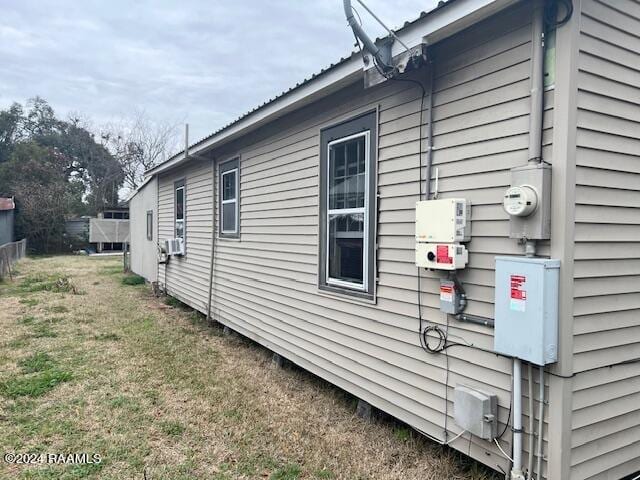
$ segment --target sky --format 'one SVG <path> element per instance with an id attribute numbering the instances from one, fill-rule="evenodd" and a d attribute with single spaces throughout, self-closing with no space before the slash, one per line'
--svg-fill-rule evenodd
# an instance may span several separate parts
<path id="1" fill-rule="evenodd" d="M 0 108 L 5 108 L 15 101 L 22 103 L 37 95 L 47 99 L 61 119 L 79 113 L 96 126 L 128 118 L 137 110 L 160 122 L 190 123 L 190 144 L 211 133 L 251 109 L 349 53 L 354 47 L 354 37 L 345 20 L 341 0 L 183 0 L 179 1 L 143 0 L 3 0 L 0 21 Z M 392 29 L 435 7 L 437 0 L 366 0 L 366 4 Z M 383 34 L 383 29 L 353 0 L 367 32 L 374 36 Z"/>

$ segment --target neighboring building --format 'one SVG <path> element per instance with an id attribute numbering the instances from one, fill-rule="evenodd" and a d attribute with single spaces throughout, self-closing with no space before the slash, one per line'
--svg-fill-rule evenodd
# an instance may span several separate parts
<path id="1" fill-rule="evenodd" d="M 15 203 L 13 198 L 0 198 L 0 246 L 14 241 L 15 207 Z"/>
<path id="2" fill-rule="evenodd" d="M 130 270 L 150 281 L 157 281 L 158 261 L 157 212 L 157 177 L 149 177 L 136 191 L 129 200 L 131 234 L 130 239 Z"/>
<path id="3" fill-rule="evenodd" d="M 214 133 L 173 157 L 147 172 L 158 187 L 145 186 L 135 202 L 133 263 L 147 262 L 156 243 L 181 237 L 187 249 L 156 270 L 138 269 L 180 300 L 430 436 L 498 470 L 509 471 L 510 464 L 494 443 L 464 431 L 454 420 L 454 387 L 464 384 L 497 396 L 499 443 L 508 454 L 513 452 L 513 407 L 522 398 L 524 430 L 529 433 L 528 382 L 522 382 L 523 397 L 512 396 L 512 359 L 494 353 L 494 329 L 464 320 L 495 317 L 496 256 L 522 256 L 525 249 L 509 234 L 513 221 L 501 206 L 515 167 L 526 165 L 540 132 L 543 164 L 551 165 L 551 238 L 538 243 L 537 255 L 559 260 L 557 363 L 546 366 L 542 472 L 535 479 L 617 479 L 640 469 L 640 54 L 640 3 L 624 0 L 577 0 L 571 19 L 547 35 L 543 127 L 536 127 L 531 78 L 536 76 L 534 25 L 541 23 L 541 12 L 532 8 L 537 2 L 508 0 L 452 0 L 395 32 L 410 49 L 426 43 L 429 64 L 396 80 L 381 81 L 356 52 Z M 468 265 L 457 274 L 468 298 L 464 318 L 442 313 L 444 272 L 416 268 L 415 203 L 424 197 L 428 185 L 441 199 L 462 198 L 472 203 Z M 452 348 L 430 354 L 421 346 L 425 325 L 438 327 Z M 154 210 L 153 240 L 145 241 L 147 210 Z M 525 306 L 517 278 L 512 309 L 522 311 Z M 522 454 L 527 465 L 531 450 L 525 435 Z M 403 55 L 404 47 L 396 40 L 392 55 Z"/>
<path id="4" fill-rule="evenodd" d="M 89 242 L 95 247 L 97 252 L 122 251 L 125 243 L 129 243 L 129 211 L 128 207 L 113 207 L 102 211 L 97 214 L 97 218 L 91 218 L 89 224 Z"/>
<path id="5" fill-rule="evenodd" d="M 89 244 L 89 226 L 91 217 L 87 216 L 76 218 L 72 218 L 65 221 L 65 243 L 73 250 L 86 248 Z"/>

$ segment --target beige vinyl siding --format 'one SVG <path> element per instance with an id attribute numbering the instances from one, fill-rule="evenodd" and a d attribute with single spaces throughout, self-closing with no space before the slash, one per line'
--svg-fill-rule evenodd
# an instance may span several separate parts
<path id="1" fill-rule="evenodd" d="M 240 154 L 240 239 L 216 239 L 212 314 L 215 318 L 341 387 L 434 437 L 443 438 L 445 400 L 447 396 L 448 427 L 452 436 L 460 431 L 453 421 L 453 387 L 461 382 L 499 394 L 501 429 L 508 416 L 511 362 L 488 352 L 458 347 L 449 349 L 449 387 L 445 393 L 446 356 L 426 354 L 419 346 L 417 310 L 417 270 L 414 263 L 414 206 L 419 197 L 419 150 L 420 90 L 408 82 L 391 82 L 365 91 L 357 83 L 316 104 L 213 153 L 220 161 Z M 470 300 L 469 313 L 493 317 L 494 254 L 522 253 L 516 242 L 508 239 L 508 221 L 500 206 L 503 190 L 509 183 L 509 168 L 526 162 L 528 139 L 530 16 L 526 5 L 463 34 L 437 49 L 434 103 L 434 165 L 439 168 L 441 197 L 462 196 L 474 201 L 470 266 L 463 274 Z M 318 291 L 318 177 L 320 129 L 372 109 L 379 110 L 377 281 L 375 303 L 358 301 Z M 205 274 L 207 257 L 204 251 L 201 262 L 205 270 L 178 271 L 175 264 L 169 266 L 169 284 L 177 277 L 184 283 L 174 291 L 198 309 L 205 301 L 201 294 L 206 282 L 190 279 L 197 273 Z M 507 463 L 492 443 L 465 436 L 452 444 L 483 462 L 507 470 Z M 424 320 L 446 325 L 446 317 L 439 311 L 438 274 L 422 274 L 422 300 Z M 450 335 L 489 350 L 493 344 L 491 329 L 450 320 Z M 191 261 L 192 189 L 187 171 L 187 262 Z M 182 176 L 182 172 L 162 178 L 162 193 Z M 426 146 L 428 97 L 423 112 L 423 152 Z M 548 110 L 545 120 L 547 144 L 553 116 Z M 171 207 L 166 193 L 160 195 L 167 215 Z M 507 450 L 511 435 L 509 430 L 502 441 Z M 548 245 L 541 245 L 542 254 L 548 254 Z M 552 104 L 552 91 L 547 93 L 548 104 Z"/>
<path id="2" fill-rule="evenodd" d="M 607 1 L 583 0 L 582 5 L 578 83 L 576 178 L 574 305 L 574 371 L 581 372 L 574 379 L 572 451 L 571 455 L 572 479 L 616 478 L 640 469 L 640 363 L 610 369 L 587 371 L 593 368 L 640 357 L 640 4 L 633 1 Z"/>
<path id="3" fill-rule="evenodd" d="M 158 237 L 161 242 L 174 236 L 174 211 L 175 205 L 174 182 L 184 179 L 186 192 L 186 253 L 184 257 L 172 256 L 167 265 L 159 265 L 159 282 L 166 285 L 168 292 L 173 296 L 201 311 L 206 313 L 209 281 L 211 250 L 211 232 L 213 220 L 213 200 L 212 196 L 213 172 L 211 161 L 192 161 L 186 167 L 160 176 L 158 198 Z"/>

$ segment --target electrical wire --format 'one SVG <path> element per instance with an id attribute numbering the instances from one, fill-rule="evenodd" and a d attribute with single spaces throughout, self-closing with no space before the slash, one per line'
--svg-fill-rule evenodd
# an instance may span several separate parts
<path id="1" fill-rule="evenodd" d="M 451 439 L 444 443 L 442 444 L 445 445 L 449 445 L 459 438 L 464 434 L 467 433 L 467 430 L 464 430 Z M 471 439 L 471 436 L 470 437 Z"/>
<path id="2" fill-rule="evenodd" d="M 513 463 L 513 459 L 505 452 L 499 443 L 497 438 L 494 438 L 494 442 L 504 457 L 508 459 L 509 461 Z"/>

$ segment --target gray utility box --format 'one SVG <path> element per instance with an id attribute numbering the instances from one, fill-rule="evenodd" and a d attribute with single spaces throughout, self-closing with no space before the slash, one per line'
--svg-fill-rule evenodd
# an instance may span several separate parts
<path id="1" fill-rule="evenodd" d="M 510 237 L 520 239 L 525 238 L 533 240 L 536 239 L 550 239 L 551 217 L 551 166 L 543 163 L 537 163 L 511 169 L 511 187 L 528 187 L 535 192 L 536 200 L 535 198 L 536 205 L 535 209 L 531 214 L 524 216 L 510 216 Z"/>
<path id="2" fill-rule="evenodd" d="M 540 365 L 557 362 L 558 320 L 558 294 L 560 261 L 551 259 L 501 256 L 496 258 L 495 283 L 495 319 L 494 348 L 496 352 L 515 357 Z"/>
<path id="3" fill-rule="evenodd" d="M 496 395 L 488 394 L 474 388 L 463 385 L 456 385 L 454 392 L 454 420 L 456 424 L 473 435 L 486 440 L 491 440 L 497 436 L 497 399 Z"/>
<path id="4" fill-rule="evenodd" d="M 445 313 L 455 315 L 461 312 L 462 308 L 460 303 L 461 299 L 461 295 L 454 282 L 450 280 L 440 279 L 440 310 Z"/>

